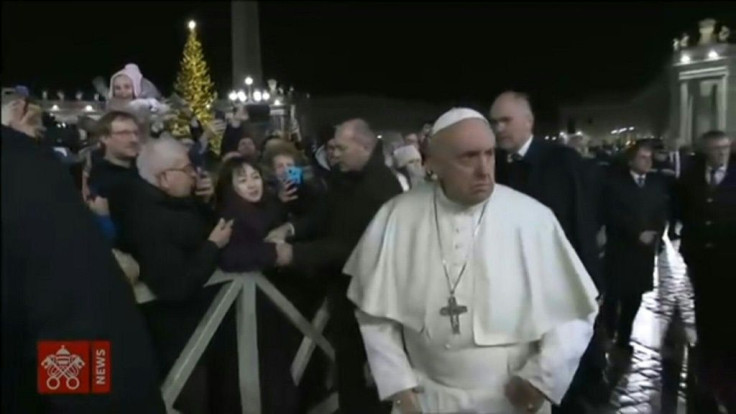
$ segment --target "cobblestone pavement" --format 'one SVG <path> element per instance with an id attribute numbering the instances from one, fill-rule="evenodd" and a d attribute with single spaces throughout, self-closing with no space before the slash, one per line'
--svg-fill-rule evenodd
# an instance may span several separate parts
<path id="1" fill-rule="evenodd" d="M 666 414 L 685 413 L 685 386 L 686 372 L 683 354 L 686 342 L 694 339 L 694 315 L 692 301 L 692 289 L 686 275 L 686 267 L 675 247 L 667 239 L 663 252 L 659 255 L 655 272 L 655 289 L 644 296 L 642 306 L 635 320 L 632 341 L 634 351 L 629 367 L 611 376 L 617 385 L 607 407 L 591 412 L 605 414 L 632 414 L 637 413 Z"/>

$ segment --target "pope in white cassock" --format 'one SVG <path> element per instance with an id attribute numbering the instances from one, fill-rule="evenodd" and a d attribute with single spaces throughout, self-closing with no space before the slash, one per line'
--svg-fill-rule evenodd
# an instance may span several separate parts
<path id="1" fill-rule="evenodd" d="M 370 365 L 381 399 L 394 401 L 394 413 L 548 413 L 563 398 L 593 332 L 593 323 L 597 313 L 596 290 L 552 212 L 534 199 L 494 182 L 494 159 L 495 137 L 486 119 L 476 111 L 456 107 L 443 115 L 434 124 L 430 141 L 429 168 L 436 173 L 439 182 L 420 186 L 387 202 L 376 215 L 345 266 L 344 273 L 353 277 L 347 296 L 354 302 Z"/>

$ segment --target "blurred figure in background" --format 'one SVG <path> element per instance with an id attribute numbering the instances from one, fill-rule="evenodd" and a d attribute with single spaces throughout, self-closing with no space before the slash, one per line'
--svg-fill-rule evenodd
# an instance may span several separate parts
<path id="1" fill-rule="evenodd" d="M 656 254 L 669 216 L 670 196 L 670 187 L 663 176 L 651 172 L 652 166 L 653 149 L 645 142 L 641 142 L 627 149 L 628 168 L 612 170 L 604 193 L 605 222 L 606 236 L 605 257 L 606 293 L 603 304 L 602 315 L 608 340 L 614 340 L 618 351 L 627 361 L 633 351 L 630 341 L 634 320 L 640 306 L 643 294 L 653 289 L 654 285 L 653 277 Z"/>
<path id="2" fill-rule="evenodd" d="M 405 192 L 426 180 L 426 172 L 422 164 L 421 154 L 415 145 L 406 145 L 395 150 L 393 154 L 393 164 L 398 175 L 400 182 Z"/>
<path id="3" fill-rule="evenodd" d="M 732 138 L 722 131 L 711 131 L 704 134 L 700 139 L 704 155 L 696 159 L 688 170 L 684 172 L 677 185 L 677 216 L 682 224 L 680 251 L 688 267 L 688 272 L 693 288 L 694 296 L 698 351 L 703 379 L 707 388 L 711 389 L 726 407 L 729 413 L 736 412 L 736 359 L 734 339 L 736 335 L 736 324 L 724 321 L 724 316 L 732 313 L 733 293 L 736 289 L 736 279 L 726 276 L 733 274 L 733 256 L 736 251 L 736 158 L 731 151 Z"/>

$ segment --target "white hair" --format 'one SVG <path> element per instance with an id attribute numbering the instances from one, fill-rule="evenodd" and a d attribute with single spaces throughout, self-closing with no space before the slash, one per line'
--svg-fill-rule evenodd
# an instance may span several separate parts
<path id="1" fill-rule="evenodd" d="M 162 138 L 149 140 L 142 146 L 136 162 L 139 174 L 142 178 L 154 186 L 158 186 L 157 176 L 167 169 L 172 168 L 180 157 L 188 157 L 188 150 L 182 143 L 173 138 L 163 137 Z"/>

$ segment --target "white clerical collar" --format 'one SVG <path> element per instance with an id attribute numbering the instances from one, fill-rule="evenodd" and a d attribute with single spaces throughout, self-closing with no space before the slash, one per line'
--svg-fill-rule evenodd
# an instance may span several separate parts
<path id="1" fill-rule="evenodd" d="M 532 142 L 533 138 L 532 134 L 527 140 L 523 146 L 516 152 L 519 156 L 524 157 L 528 151 Z"/>
<path id="2" fill-rule="evenodd" d="M 485 203 L 485 200 L 479 203 L 472 206 L 467 206 L 456 202 L 448 198 L 445 193 L 440 183 L 437 183 L 437 194 L 438 204 L 441 205 L 443 209 L 447 210 L 453 213 L 459 213 L 474 214 L 482 210 Z"/>

